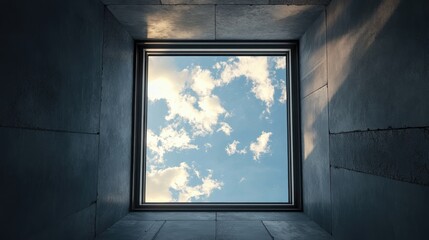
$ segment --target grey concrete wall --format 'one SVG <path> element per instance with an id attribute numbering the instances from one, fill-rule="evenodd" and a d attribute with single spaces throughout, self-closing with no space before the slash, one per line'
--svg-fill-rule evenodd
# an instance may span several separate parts
<path id="1" fill-rule="evenodd" d="M 294 40 L 299 39 L 308 27 L 324 9 L 324 5 L 286 5 L 246 4 L 233 1 L 184 1 L 169 1 L 169 3 L 147 5 L 143 4 L 129 5 L 127 0 L 115 0 L 114 4 L 109 1 L 108 8 L 131 35 L 134 39 L 141 40 Z"/>
<path id="2" fill-rule="evenodd" d="M 325 229 L 331 233 L 331 211 L 329 149 L 328 112 L 328 92 L 327 69 L 326 42 L 326 15 L 324 11 L 300 39 L 300 74 L 301 78 L 300 82 L 301 92 L 302 157 L 303 175 L 303 194 L 304 212 Z"/>
<path id="3" fill-rule="evenodd" d="M 429 23 L 427 19 L 429 5 L 428 1 L 406 1 L 395 0 L 367 1 L 333 1 L 327 10 L 328 71 L 329 100 L 330 156 L 331 161 L 333 236 L 340 239 L 427 239 L 429 232 L 428 227 L 429 173 L 429 136 L 428 132 L 429 122 L 429 57 Z"/>
<path id="4" fill-rule="evenodd" d="M 106 8 L 105 12 L 104 31 L 103 58 L 103 69 L 101 103 L 100 136 L 98 179 L 97 218 L 97 226 L 96 230 L 97 234 L 103 231 L 128 213 L 130 204 L 131 160 L 132 134 L 132 108 L 133 86 L 133 57 L 134 41 Z"/>
<path id="5" fill-rule="evenodd" d="M 99 117 L 101 69 L 103 6 L 97 1 L 80 0 L 60 1 L 50 0 L 41 2 L 35 1 L 8 1 L 3 3 L 0 23 L 2 31 L 0 54 L 0 153 L 0 187 L 2 191 L 0 202 L 1 221 L 0 226 L 3 239 L 90 239 L 94 236 L 97 177 Z"/>
<path id="6" fill-rule="evenodd" d="M 307 31 L 301 41 L 301 82 L 304 99 L 302 104 L 304 173 L 304 211 L 325 228 L 329 230 L 324 222 L 331 218 L 331 230 L 335 239 L 426 239 L 428 234 L 429 167 L 429 96 L 429 24 L 427 17 L 429 1 L 384 0 L 380 1 L 363 0 L 333 0 L 326 10 L 326 23 Z M 326 27 L 326 69 L 308 59 L 308 54 L 317 60 L 322 53 L 317 51 L 320 41 L 316 31 L 323 32 Z M 325 210 L 325 194 L 330 194 L 330 214 L 320 216 Z M 330 178 L 330 189 L 319 190 Z M 320 88 L 322 80 L 327 75 L 327 87 Z M 323 96 L 327 89 L 327 102 Z"/>
<path id="7" fill-rule="evenodd" d="M 132 43 L 129 37 L 118 31 L 111 18 L 106 19 L 108 26 L 112 25 L 113 31 L 107 27 L 103 72 L 103 26 L 104 6 L 97 0 L 75 0 L 63 1 L 49 0 L 44 2 L 32 1 L 8 1 L 2 4 L 3 13 L 0 17 L 0 28 L 2 32 L 0 54 L 0 187 L 1 191 L 0 206 L 1 219 L 0 228 L 3 239 L 94 239 L 96 230 L 100 231 L 122 217 L 128 208 L 131 126 L 130 122 L 131 102 L 131 81 Z M 111 47 L 120 47 L 116 58 L 112 60 Z M 114 34 L 123 34 L 115 40 Z M 102 72 L 110 76 L 102 78 Z M 114 175 L 112 168 L 119 172 Z"/>

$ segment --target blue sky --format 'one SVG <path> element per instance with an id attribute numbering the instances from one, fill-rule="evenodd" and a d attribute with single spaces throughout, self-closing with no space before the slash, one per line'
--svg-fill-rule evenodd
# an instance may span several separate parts
<path id="1" fill-rule="evenodd" d="M 146 202 L 288 202 L 287 149 L 287 137 L 286 70 L 285 57 L 273 56 L 149 56 L 148 85 L 147 139 Z"/>

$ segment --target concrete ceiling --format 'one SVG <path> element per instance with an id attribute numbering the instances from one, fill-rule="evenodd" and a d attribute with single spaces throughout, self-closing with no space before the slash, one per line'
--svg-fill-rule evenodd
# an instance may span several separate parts
<path id="1" fill-rule="evenodd" d="M 102 0 L 113 14 L 131 35 L 134 39 L 141 40 L 268 40 L 285 40 L 298 39 L 324 9 L 329 0 L 160 0 Z"/>
<path id="2" fill-rule="evenodd" d="M 327 5 L 331 0 L 100 0 L 106 5 L 113 5 L 111 4 L 120 5 L 140 4 L 145 5 L 158 5 L 162 4 L 166 5 L 173 4 L 191 4 L 195 5 L 214 4 L 236 5 L 237 4 L 259 4 L 263 5 L 274 4 L 302 5 Z"/>

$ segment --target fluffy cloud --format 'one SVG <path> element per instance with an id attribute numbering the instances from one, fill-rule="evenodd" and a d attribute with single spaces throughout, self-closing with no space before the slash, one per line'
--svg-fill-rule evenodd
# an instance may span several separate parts
<path id="1" fill-rule="evenodd" d="M 160 169 L 151 169 L 146 175 L 146 202 L 188 202 L 194 199 L 199 199 L 205 197 L 209 197 L 214 190 L 223 188 L 223 183 L 213 178 L 212 172 L 210 169 L 207 176 L 201 178 L 201 184 L 190 187 L 189 183 L 191 168 L 183 161 L 179 166 Z M 178 198 L 174 198 L 173 193 L 174 191 L 178 192 Z"/>
<path id="2" fill-rule="evenodd" d="M 195 92 L 200 96 L 206 96 L 211 95 L 212 91 L 215 87 L 216 86 L 215 81 L 212 77 L 212 75 L 211 71 L 206 69 L 202 69 L 200 66 L 196 66 L 192 71 L 192 76 L 191 89 Z"/>
<path id="3" fill-rule="evenodd" d="M 237 146 L 240 142 L 236 140 L 235 140 L 225 148 L 226 153 L 230 156 L 234 154 L 246 154 L 247 152 L 246 148 L 240 149 L 242 150 L 237 149 Z"/>
<path id="4" fill-rule="evenodd" d="M 261 154 L 268 153 L 270 149 L 269 145 L 268 144 L 270 137 L 273 134 L 270 132 L 266 132 L 262 131 L 261 135 L 257 138 L 256 142 L 252 142 L 250 145 L 250 149 L 253 153 L 253 158 L 255 161 L 259 160 Z"/>
<path id="5" fill-rule="evenodd" d="M 183 128 L 177 130 L 174 125 L 169 125 L 162 129 L 159 135 L 156 135 L 152 130 L 148 129 L 147 132 L 147 145 L 148 149 L 152 152 L 154 156 L 153 160 L 157 163 L 163 163 L 164 161 L 163 157 L 165 153 L 177 150 L 194 149 L 198 149 L 198 146 L 191 144 L 191 139 L 187 133 Z"/>
<path id="6" fill-rule="evenodd" d="M 221 104 L 219 98 L 211 93 L 215 85 L 214 81 L 211 76 L 210 71 L 204 70 L 197 66 L 192 70 L 185 69 L 180 71 L 176 71 L 174 66 L 169 61 L 159 57 L 151 57 L 149 60 L 150 67 L 148 75 L 148 98 L 150 101 L 165 100 L 168 108 L 168 115 L 164 118 L 169 121 L 179 118 L 188 122 L 192 127 L 195 135 L 204 135 L 213 132 L 213 128 L 217 125 L 220 116 L 227 113 Z M 189 87 L 197 93 L 198 97 L 192 96 L 184 91 Z"/>
<path id="7" fill-rule="evenodd" d="M 285 69 L 286 67 L 286 58 L 284 57 L 276 57 L 275 59 L 274 57 L 275 69 Z"/>
<path id="8" fill-rule="evenodd" d="M 279 102 L 284 104 L 285 102 L 286 104 L 287 97 L 286 82 L 283 80 L 281 80 L 280 83 L 281 94 L 279 100 L 278 100 Z"/>
<path id="9" fill-rule="evenodd" d="M 184 90 L 186 81 L 190 76 L 189 71 L 185 69 L 181 71 L 175 71 L 175 65 L 172 61 L 167 58 L 157 57 L 149 57 L 149 65 L 150 67 L 148 73 L 148 87 L 149 85 L 148 97 L 149 101 L 154 101 L 164 99 L 170 102 L 175 99 L 179 97 L 181 92 Z"/>
<path id="10" fill-rule="evenodd" d="M 232 127 L 227 123 L 226 122 L 222 122 L 220 123 L 221 127 L 217 130 L 217 132 L 221 131 L 225 133 L 225 134 L 229 136 L 232 131 Z"/>
<path id="11" fill-rule="evenodd" d="M 241 56 L 239 57 L 231 58 L 225 62 L 220 62 L 218 68 L 220 68 L 221 74 L 220 72 L 221 79 L 220 84 L 227 84 L 237 77 L 243 76 L 252 82 L 252 91 L 256 98 L 264 102 L 266 106 L 268 111 L 273 103 L 274 95 L 274 87 L 269 76 L 268 62 L 268 58 L 263 56 L 257 56 L 253 57 L 247 56 Z"/>

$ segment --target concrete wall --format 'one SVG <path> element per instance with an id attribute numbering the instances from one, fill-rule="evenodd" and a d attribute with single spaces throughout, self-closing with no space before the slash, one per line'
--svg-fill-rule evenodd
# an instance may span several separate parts
<path id="1" fill-rule="evenodd" d="M 104 26 L 103 65 L 101 104 L 100 135 L 98 183 L 97 216 L 97 234 L 103 231 L 128 213 L 130 204 L 131 161 L 132 139 L 132 109 L 133 87 L 133 57 L 134 41 L 106 8 Z"/>
<path id="2" fill-rule="evenodd" d="M 324 11 L 311 27 L 307 31 L 300 40 L 300 72 L 301 80 L 300 84 L 301 90 L 302 148 L 303 182 L 303 197 L 304 211 L 308 215 L 326 230 L 331 233 L 331 210 L 329 154 L 328 107 L 327 55 L 326 52 L 326 15 Z"/>
<path id="3" fill-rule="evenodd" d="M 321 16 L 301 39 L 301 82 L 303 89 L 302 118 L 303 123 L 304 211 L 324 228 L 332 233 L 335 239 L 426 239 L 428 234 L 429 196 L 429 96 L 429 23 L 427 19 L 429 3 L 425 1 L 386 0 L 382 1 L 360 0 L 335 0 L 327 7 L 325 19 Z M 322 32 L 326 32 L 326 46 L 318 43 L 324 41 Z M 325 61 L 316 66 L 319 59 L 324 57 Z M 327 54 L 321 57 L 324 50 Z"/>
<path id="4" fill-rule="evenodd" d="M 2 239 L 92 239 L 95 235 L 96 222 L 99 231 L 125 215 L 128 204 L 120 194 L 129 192 L 130 140 L 130 118 L 114 115 L 119 107 L 124 107 L 123 113 L 131 113 L 130 96 L 126 96 L 127 107 L 123 100 L 115 100 L 115 93 L 130 93 L 132 79 L 127 75 L 120 79 L 115 71 L 129 70 L 131 60 L 132 45 L 128 36 L 120 38 L 121 52 L 117 65 L 106 63 L 102 71 L 103 41 L 103 26 L 104 6 L 97 0 L 78 0 L 60 1 L 51 0 L 42 2 L 32 1 L 8 1 L 2 4 L 3 13 L 0 18 L 0 27 L 2 31 L 0 54 L 0 187 L 2 191 L 0 203 Z M 113 75 L 119 81 L 123 81 L 123 90 L 115 90 L 118 84 L 111 78 L 102 78 L 102 72 Z M 121 146 L 128 144 L 128 149 L 113 148 L 106 151 L 106 144 Z M 110 188 L 104 185 L 113 178 L 117 184 Z M 107 110 L 105 105 L 100 106 L 102 97 L 112 108 Z M 107 40 L 104 50 L 111 48 Z M 125 127 L 120 130 L 110 130 L 115 127 Z M 119 162 L 112 165 L 113 157 Z M 118 173 L 112 174 L 113 167 Z"/>

